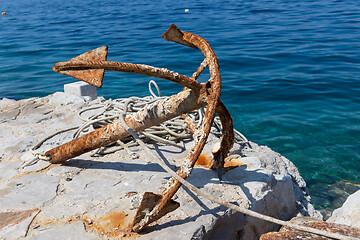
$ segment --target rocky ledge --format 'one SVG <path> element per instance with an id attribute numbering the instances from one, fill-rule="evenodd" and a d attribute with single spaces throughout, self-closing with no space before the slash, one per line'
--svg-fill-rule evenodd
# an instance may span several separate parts
<path id="1" fill-rule="evenodd" d="M 329 232 L 336 233 L 349 237 L 348 239 L 360 239 L 360 190 L 353 194 L 348 197 L 344 204 L 333 212 L 331 217 L 325 222 L 319 220 L 314 218 L 308 217 L 296 217 L 290 220 L 291 223 L 295 223 L 314 228 L 321 230 L 325 230 Z M 308 239 L 320 240 L 327 239 L 331 239 L 325 237 L 312 234 L 306 232 L 302 232 L 286 227 L 282 227 L 279 232 L 271 232 L 264 234 L 260 237 L 260 240 L 273 240 Z"/>
<path id="2" fill-rule="evenodd" d="M 139 147 L 132 148 L 140 154 L 140 159 L 133 159 L 123 150 L 100 157 L 94 157 L 87 153 L 61 164 L 53 164 L 41 161 L 21 169 L 22 164 L 32 157 L 28 150 L 40 140 L 57 131 L 82 124 L 76 113 L 81 109 L 105 100 L 101 97 L 93 101 L 86 101 L 82 98 L 64 93 L 56 93 L 43 98 L 34 98 L 17 101 L 6 99 L 0 100 L 0 239 L 119 239 L 123 238 L 148 239 L 257 239 L 264 233 L 278 230 L 279 226 L 228 209 L 196 196 L 183 186 L 173 198 L 181 204 L 179 208 L 153 223 L 139 234 L 131 233 L 127 230 L 139 205 L 144 192 L 160 193 L 171 176 L 160 167 L 148 161 L 145 153 Z M 304 181 L 296 168 L 289 160 L 265 146 L 260 146 L 252 142 L 248 144 L 235 143 L 231 153 L 239 166 L 227 171 L 218 172 L 211 170 L 200 164 L 192 172 L 189 182 L 218 198 L 283 220 L 288 220 L 295 216 L 309 216 L 317 218 L 321 216 L 310 203 L 310 198 Z M 175 169 L 181 165 L 181 161 L 192 147 L 192 140 L 185 142 L 186 149 L 181 151 L 174 147 L 149 142 L 150 148 L 165 159 Z M 47 150 L 72 139 L 72 132 L 67 132 L 50 139 L 42 146 L 41 150 Z M 210 156 L 211 147 L 219 140 L 215 135 L 211 134 L 203 152 L 203 156 Z"/>

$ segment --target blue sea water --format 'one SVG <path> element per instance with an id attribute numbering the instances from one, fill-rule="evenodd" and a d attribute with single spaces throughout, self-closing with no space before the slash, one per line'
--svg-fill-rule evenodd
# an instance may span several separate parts
<path id="1" fill-rule="evenodd" d="M 268 146 L 293 161 L 307 182 L 315 204 L 319 209 L 331 205 L 332 195 L 326 191 L 329 185 L 341 180 L 360 181 L 360 0 L 288 0 L 168 1 L 71 0 L 0 0 L 0 12 L 6 11 L 7 15 L 0 15 L 0 98 L 4 97 L 18 99 L 43 96 L 62 90 L 64 84 L 74 82 L 72 78 L 52 72 L 51 68 L 56 62 L 65 61 L 82 53 L 104 45 L 109 45 L 108 60 L 147 64 L 170 69 L 190 77 L 204 58 L 200 51 L 163 40 L 160 35 L 174 22 L 181 30 L 195 33 L 207 39 L 216 53 L 219 61 L 223 84 L 221 99 L 229 109 L 234 119 L 235 127 L 251 140 Z M 97 94 L 110 98 L 148 95 L 147 83 L 151 78 L 140 75 L 106 72 L 103 87 Z M 173 94 L 181 90 L 180 86 L 164 80 L 157 80 L 164 95 Z M 209 74 L 204 74 L 200 81 L 207 80 Z"/>

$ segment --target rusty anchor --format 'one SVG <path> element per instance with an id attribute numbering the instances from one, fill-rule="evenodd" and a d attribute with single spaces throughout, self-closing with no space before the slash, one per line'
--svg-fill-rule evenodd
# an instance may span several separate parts
<path id="1" fill-rule="evenodd" d="M 218 62 L 215 54 L 207 41 L 198 35 L 180 30 L 173 24 L 162 36 L 165 40 L 175 42 L 192 48 L 201 50 L 205 58 L 191 78 L 163 68 L 159 68 L 146 65 L 107 61 L 108 46 L 98 48 L 80 55 L 66 62 L 55 63 L 53 71 L 70 76 L 86 82 L 97 87 L 101 87 L 105 70 L 135 73 L 165 79 L 183 85 L 185 89 L 179 93 L 152 104 L 151 109 L 145 108 L 137 112 L 126 115 L 124 119 L 127 126 L 123 125 L 119 119 L 103 127 L 46 152 L 45 156 L 49 158 L 51 163 L 60 163 L 90 151 L 114 142 L 130 135 L 126 127 L 138 132 L 181 115 L 193 133 L 195 146 L 184 160 L 177 173 L 182 178 L 187 178 L 190 174 L 205 145 L 216 113 L 219 117 L 222 125 L 222 136 L 219 142 L 213 147 L 213 168 L 222 168 L 226 157 L 234 142 L 233 124 L 230 114 L 224 104 L 220 101 L 221 79 Z M 161 195 L 149 192 L 145 193 L 132 224 L 132 230 L 137 233 L 149 224 L 179 207 L 179 203 L 170 200 L 181 186 L 180 182 L 171 177 Z M 192 121 L 186 114 L 187 113 L 206 106 L 205 116 L 201 126 L 197 129 Z M 195 81 L 206 68 L 209 67 L 210 78 L 206 83 L 200 83 Z"/>

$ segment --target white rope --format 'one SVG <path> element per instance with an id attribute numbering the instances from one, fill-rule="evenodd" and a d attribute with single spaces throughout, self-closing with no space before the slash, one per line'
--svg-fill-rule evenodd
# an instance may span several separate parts
<path id="1" fill-rule="evenodd" d="M 149 91 L 151 95 L 143 98 L 138 97 L 122 98 L 112 100 L 108 100 L 95 106 L 83 109 L 79 113 L 79 118 L 85 122 L 74 135 L 75 138 L 101 127 L 102 127 L 120 118 L 121 115 L 125 112 L 129 112 L 134 113 L 145 108 L 149 111 L 154 111 L 153 107 L 156 102 L 166 99 L 168 97 L 162 97 L 160 90 L 155 81 L 151 80 L 149 83 Z M 183 140 L 190 139 L 192 135 L 184 120 L 180 117 L 177 117 L 156 126 L 151 127 L 139 132 L 139 136 L 143 141 L 148 142 L 152 140 L 159 143 L 176 147 L 182 150 L 185 148 Z M 124 149 L 124 145 L 119 142 L 110 146 L 100 148 L 93 153 L 93 155 L 101 155 L 115 152 Z M 204 114 L 204 109 L 199 109 L 188 114 L 198 128 L 201 125 Z M 215 129 L 214 134 L 220 137 L 222 128 L 220 121 L 218 117 L 214 124 Z M 126 144 L 128 148 L 139 144 L 129 136 L 121 141 Z M 248 142 L 246 138 L 242 134 L 235 130 L 235 135 L 239 143 Z M 100 108 L 102 109 L 100 113 L 94 114 L 87 118 L 82 117 L 85 113 Z M 131 156 L 134 156 L 134 154 L 129 148 L 124 150 Z M 158 95 L 155 94 L 152 90 L 152 85 L 156 88 Z"/>
<path id="2" fill-rule="evenodd" d="M 149 83 L 149 91 L 151 95 L 143 98 L 138 97 L 122 98 L 111 100 L 111 99 L 95 105 L 83 109 L 78 112 L 78 117 L 84 122 L 80 127 L 76 127 L 59 131 L 47 137 L 38 143 L 29 151 L 33 153 L 34 158 L 23 164 L 22 168 L 28 166 L 39 160 L 43 160 L 48 161 L 49 159 L 45 157 L 43 153 L 33 152 L 38 148 L 47 140 L 60 133 L 71 130 L 77 129 L 73 135 L 73 138 L 77 138 L 87 133 L 104 126 L 120 118 L 124 112 L 137 112 L 145 108 L 149 111 L 153 111 L 154 104 L 168 97 L 162 97 L 159 87 L 153 79 Z M 139 132 L 141 140 L 147 142 L 152 140 L 158 143 L 173 146 L 181 150 L 185 149 L 183 140 L 192 138 L 192 135 L 184 120 L 180 117 L 176 117 L 159 125 L 151 127 Z M 139 156 L 129 149 L 139 144 L 130 136 L 108 146 L 102 147 L 92 152 L 92 156 L 108 154 L 124 149 L 133 159 Z M 199 109 L 187 114 L 193 121 L 198 128 L 203 121 L 204 113 L 204 109 Z M 211 132 L 220 137 L 222 128 L 220 121 L 217 117 L 214 122 L 214 131 Z M 248 142 L 246 138 L 235 130 L 238 142 Z M 156 88 L 158 95 L 154 94 L 152 90 L 152 85 Z M 91 116 L 84 117 L 86 113 Z M 91 111 L 96 111 L 92 115 Z"/>
<path id="3" fill-rule="evenodd" d="M 33 156 L 33 158 L 26 162 L 22 164 L 23 165 L 19 168 L 23 168 L 25 167 L 33 164 L 40 160 L 46 161 L 50 161 L 50 157 L 45 156 L 44 152 L 42 151 L 35 151 L 39 148 L 40 148 L 43 143 L 49 139 L 61 133 L 65 132 L 79 128 L 80 127 L 72 127 L 70 128 L 64 129 L 56 132 L 46 137 L 35 144 L 29 151 Z"/>
<path id="4" fill-rule="evenodd" d="M 150 80 L 149 83 L 149 91 L 150 93 L 154 98 L 161 97 L 161 93 L 159 88 L 157 84 L 154 80 Z M 158 94 L 158 96 L 155 95 L 152 90 L 151 85 L 154 85 L 156 87 Z"/>

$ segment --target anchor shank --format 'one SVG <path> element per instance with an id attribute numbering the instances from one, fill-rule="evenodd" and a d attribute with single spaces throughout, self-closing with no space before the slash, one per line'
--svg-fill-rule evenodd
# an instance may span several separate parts
<path id="1" fill-rule="evenodd" d="M 205 91 L 196 92 L 188 89 L 161 101 L 157 102 L 150 108 L 144 109 L 138 112 L 130 114 L 125 118 L 125 122 L 129 125 L 130 128 L 137 132 L 141 131 L 152 126 L 154 126 L 178 116 L 184 113 L 192 111 L 205 106 L 207 102 L 207 99 Z M 46 152 L 45 155 L 51 157 L 51 163 L 60 163 L 90 151 L 109 144 L 130 135 L 122 125 L 119 119 L 110 124 L 71 141 Z"/>

